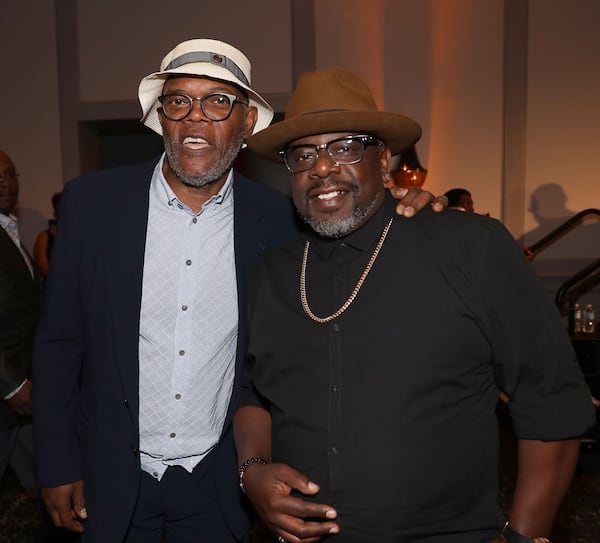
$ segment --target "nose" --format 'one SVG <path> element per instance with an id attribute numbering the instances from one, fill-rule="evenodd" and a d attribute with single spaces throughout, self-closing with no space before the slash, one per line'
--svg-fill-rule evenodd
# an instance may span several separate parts
<path id="1" fill-rule="evenodd" d="M 191 107 L 190 111 L 186 117 L 186 119 L 190 119 L 194 121 L 200 121 L 204 120 L 209 122 L 211 120 L 205 115 L 201 105 L 200 99 L 196 98 L 193 98 Z"/>
<path id="2" fill-rule="evenodd" d="M 333 170 L 339 170 L 340 166 L 335 162 L 325 147 L 324 146 L 317 149 L 317 156 L 314 164 L 312 170 L 320 177 L 326 177 L 330 175 Z"/>

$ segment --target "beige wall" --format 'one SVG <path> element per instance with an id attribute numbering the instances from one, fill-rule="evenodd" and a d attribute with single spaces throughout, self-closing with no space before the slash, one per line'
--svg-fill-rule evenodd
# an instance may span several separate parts
<path id="1" fill-rule="evenodd" d="M 200 37 L 219 39 L 238 45 L 253 62 L 252 80 L 265 93 L 287 90 L 292 86 L 290 29 L 291 15 L 290 1 L 282 0 L 237 0 L 226 2 L 210 2 L 195 0 L 178 0 L 176 4 L 171 0 L 77 0 L 78 20 L 79 55 L 81 74 L 81 99 L 86 102 L 130 99 L 136 96 L 140 78 L 158 69 L 160 61 L 170 49 L 182 40 Z"/>
<path id="2" fill-rule="evenodd" d="M 502 219 L 517 238 L 527 231 L 526 243 L 534 242 L 551 227 L 551 218 L 590 207 L 600 207 L 600 186 L 596 173 L 600 168 L 599 51 L 600 3 L 590 0 L 409 0 L 231 0 L 226 4 L 189 0 L 178 3 L 186 15 L 170 23 L 172 3 L 167 0 L 59 0 L 41 0 L 33 11 L 28 3 L 11 2 L 3 11 L 0 36 L 4 65 L 0 95 L 3 105 L 0 146 L 12 155 L 21 174 L 22 233 L 28 246 L 50 212 L 50 197 L 78 167 L 81 141 L 76 124 L 83 120 L 139 117 L 136 95 L 139 78 L 156 69 L 162 57 L 176 42 L 192 37 L 217 37 L 238 45 L 252 58 L 255 87 L 282 110 L 299 72 L 312 66 L 339 65 L 355 70 L 371 83 L 381 107 L 410 115 L 423 123 L 424 133 L 417 152 L 429 172 L 425 187 L 437 194 L 458 185 L 472 190 L 477 210 Z M 589 229 L 583 239 L 569 241 L 562 249 L 537 257 L 550 264 L 586 258 L 591 250 L 597 256 L 600 237 Z M 513 60 L 525 67 L 524 76 L 513 68 Z M 508 122 L 515 116 L 522 124 Z"/>
<path id="3" fill-rule="evenodd" d="M 600 2 L 581 0 L 570 2 L 546 2 L 542 0 L 533 0 L 531 4 L 529 34 L 529 91 L 528 98 L 526 196 L 527 211 L 525 217 L 526 241 L 535 241 L 556 222 L 588 207 L 600 208 L 600 68 L 600 41 L 597 30 L 600 26 Z M 600 221 L 594 219 L 589 225 L 566 236 L 555 247 L 540 255 L 548 259 L 569 258 L 587 259 L 600 256 Z"/>
<path id="4" fill-rule="evenodd" d="M 50 196 L 62 188 L 61 162 L 60 121 L 58 107 L 57 69 L 54 1 L 44 0 L 37 3 L 35 11 L 29 2 L 11 2 L 9 7 L 3 5 L 0 17 L 0 50 L 2 54 L 2 66 L 0 70 L 0 147 L 11 156 L 20 175 L 19 213 L 21 218 L 21 231 L 26 245 L 31 248 L 36 232 L 44 228 L 51 211 Z"/>

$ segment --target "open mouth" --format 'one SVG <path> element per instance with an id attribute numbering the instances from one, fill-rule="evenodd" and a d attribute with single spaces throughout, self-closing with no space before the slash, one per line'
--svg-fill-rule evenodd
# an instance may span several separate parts
<path id="1" fill-rule="evenodd" d="M 207 140 L 201 137 L 196 137 L 188 136 L 182 142 L 184 147 L 188 149 L 195 150 L 200 150 L 208 148 L 210 145 Z"/>
<path id="2" fill-rule="evenodd" d="M 344 194 L 348 192 L 348 191 L 340 189 L 336 190 L 318 194 L 317 195 L 312 198 L 314 198 L 325 201 L 333 199 Z"/>

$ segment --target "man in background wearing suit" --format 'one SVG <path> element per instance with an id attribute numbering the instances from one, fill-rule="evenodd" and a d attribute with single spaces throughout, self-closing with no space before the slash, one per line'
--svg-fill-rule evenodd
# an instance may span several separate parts
<path id="1" fill-rule="evenodd" d="M 31 392 L 32 388 L 31 365 L 34 336 L 39 317 L 41 300 L 41 285 L 40 276 L 32 260 L 20 243 L 17 219 L 13 214 L 18 198 L 18 175 L 11 159 L 6 153 L 0 150 L 0 480 L 10 465 L 25 490 L 34 497 L 39 494 L 36 483 L 31 420 Z"/>

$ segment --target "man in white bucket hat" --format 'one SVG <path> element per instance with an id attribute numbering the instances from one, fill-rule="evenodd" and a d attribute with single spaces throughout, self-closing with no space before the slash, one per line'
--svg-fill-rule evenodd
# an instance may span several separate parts
<path id="1" fill-rule="evenodd" d="M 237 484 L 237 468 L 230 421 L 239 396 L 239 369 L 247 353 L 244 308 L 247 275 L 260 254 L 297 233 L 290 199 L 233 171 L 232 164 L 248 136 L 268 126 L 274 112 L 252 86 L 249 60 L 237 49 L 218 40 L 196 39 L 180 43 L 163 59 L 159 71 L 143 78 L 138 89 L 144 124 L 163 136 L 165 152 L 157 162 L 86 175 L 67 184 L 63 194 L 60 223 L 47 290 L 47 303 L 37 337 L 34 366 L 37 382 L 35 431 L 40 481 L 45 502 L 56 524 L 81 533 L 85 542 L 159 542 L 163 538 L 170 543 L 243 541 L 250 521 Z M 422 208 L 432 197 L 424 193 L 403 203 Z"/>

